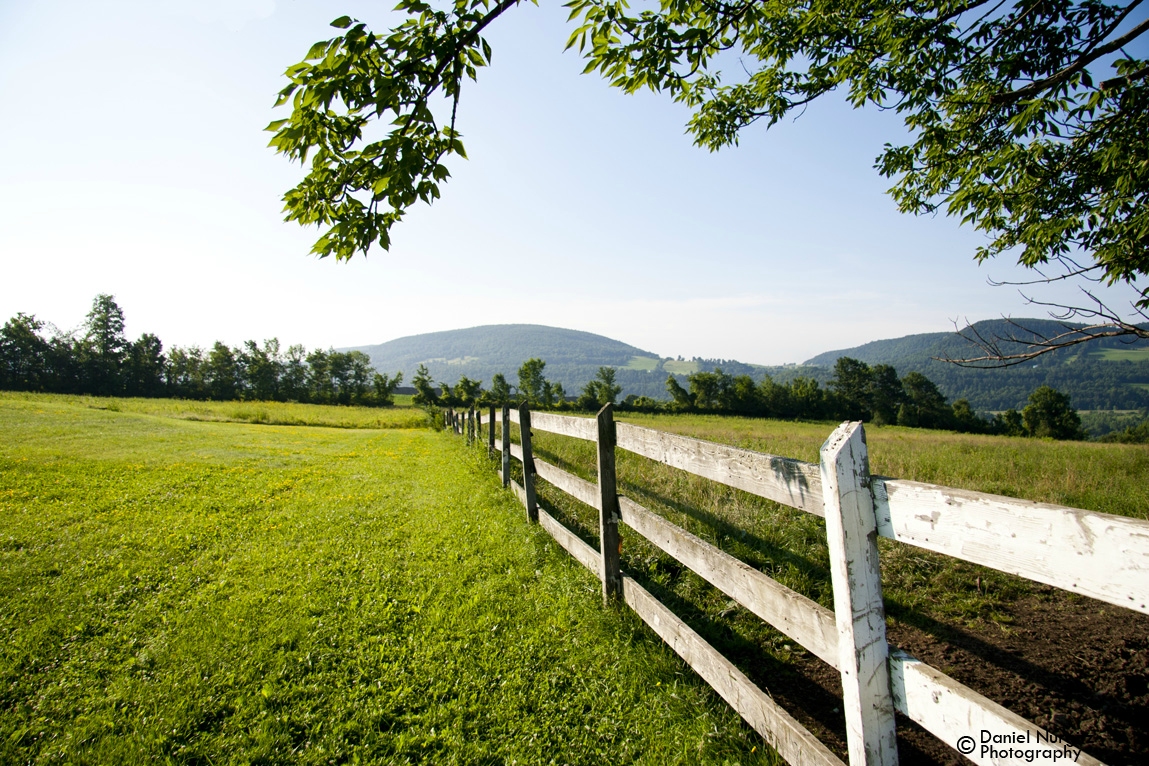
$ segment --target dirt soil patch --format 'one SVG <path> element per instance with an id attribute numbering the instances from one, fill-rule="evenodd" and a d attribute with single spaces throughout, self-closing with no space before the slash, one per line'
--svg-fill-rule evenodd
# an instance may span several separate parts
<path id="1" fill-rule="evenodd" d="M 888 634 L 889 642 L 1111 766 L 1149 763 L 1149 616 L 1049 588 L 1005 607 L 1007 620 L 960 627 L 915 616 L 911 622 L 892 621 Z M 845 760 L 845 735 L 841 712 L 841 688 L 837 673 L 813 657 L 795 660 L 795 673 L 769 679 L 768 687 L 777 700 Z M 903 766 L 972 763 L 904 717 L 898 716 L 899 758 Z"/>

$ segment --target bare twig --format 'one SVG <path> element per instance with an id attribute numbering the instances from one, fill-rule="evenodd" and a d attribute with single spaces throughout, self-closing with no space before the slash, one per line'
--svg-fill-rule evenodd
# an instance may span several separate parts
<path id="1" fill-rule="evenodd" d="M 1002 317 L 1013 329 L 1006 337 L 988 336 L 970 323 L 957 333 L 981 351 L 980 355 L 957 359 L 947 355 L 932 358 L 965 367 L 978 368 L 1001 368 L 1025 363 L 1045 354 L 1103 338 L 1124 338 L 1130 343 L 1149 338 L 1149 324 L 1138 325 L 1120 316 L 1089 291 L 1082 288 L 1082 292 L 1089 298 L 1094 308 L 1039 301 L 1023 295 L 1028 303 L 1052 309 L 1050 316 L 1059 322 L 1061 331 L 1049 336 L 1023 325 L 1010 317 Z M 1133 305 L 1133 311 L 1143 319 L 1149 320 L 1149 314 Z M 1071 324 L 1072 319 L 1085 319 L 1085 324 Z"/>

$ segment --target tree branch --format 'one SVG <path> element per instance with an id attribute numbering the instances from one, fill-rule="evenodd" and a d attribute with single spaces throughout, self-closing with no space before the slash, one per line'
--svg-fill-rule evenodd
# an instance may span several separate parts
<path id="1" fill-rule="evenodd" d="M 1129 74 L 1103 81 L 1100 86 L 1101 91 L 1109 90 L 1119 86 L 1131 84 L 1135 81 L 1149 76 L 1149 65 L 1148 65 Z"/>
<path id="2" fill-rule="evenodd" d="M 1003 368 L 1025 363 L 1051 352 L 1104 338 L 1129 338 L 1131 343 L 1141 339 L 1149 339 L 1149 325 L 1138 325 L 1123 319 L 1088 291 L 1082 290 L 1098 307 L 1091 309 L 1028 299 L 1031 304 L 1060 309 L 1061 313 L 1051 312 L 1051 316 L 1062 322 L 1063 331 L 1050 337 L 1030 329 L 1007 317 L 1003 317 L 1007 323 L 1029 337 L 1020 337 L 1013 333 L 1005 337 L 987 337 L 970 324 L 957 333 L 984 353 L 980 355 L 957 359 L 947 356 L 931 358 L 970 368 Z M 1074 316 L 1098 321 L 1078 327 L 1068 323 Z M 1023 349 L 1009 353 L 1002 347 L 1006 344 L 1020 345 Z M 1135 308 L 1136 313 L 1146 320 L 1149 316 L 1144 311 Z"/>
<path id="3" fill-rule="evenodd" d="M 994 94 L 989 99 L 989 103 L 999 105 L 1011 104 L 1061 84 L 1099 58 L 1118 50 L 1132 40 L 1149 30 L 1149 19 L 1146 19 L 1124 35 L 1107 44 L 1095 49 L 1090 53 L 1079 58 L 1073 63 L 1047 78 L 1010 92 Z M 1115 29 L 1142 0 L 1135 0 L 1122 13 L 1102 38 Z"/>

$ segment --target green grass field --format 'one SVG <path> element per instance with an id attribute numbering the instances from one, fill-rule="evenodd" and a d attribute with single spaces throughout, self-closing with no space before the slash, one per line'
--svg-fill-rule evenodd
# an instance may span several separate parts
<path id="1" fill-rule="evenodd" d="M 1124 349 L 1106 348 L 1093 352 L 1098 356 L 1107 361 L 1126 361 L 1137 362 L 1149 360 L 1149 347 L 1134 349 Z"/>
<path id="2" fill-rule="evenodd" d="M 514 496 L 501 490 L 483 450 L 428 428 L 424 414 L 405 403 L 387 409 L 0 394 L 0 763 L 601 763 L 773 763 L 761 740 L 626 609 L 603 609 L 597 581 L 537 528 L 529 527 Z M 1050 442 L 868 427 L 872 470 L 877 473 L 1145 518 L 1149 507 L 1149 448 L 1137 445 Z M 820 519 L 619 451 L 620 491 L 826 606 L 831 605 L 824 525 Z M 623 566 L 766 689 L 802 650 L 661 552 L 623 529 Z M 1033 591 L 1023 580 L 882 540 L 883 585 L 890 619 L 915 624 L 994 621 L 1009 629 L 1001 607 Z M 629 422 L 814 462 L 833 425 L 712 416 L 625 415 Z M 539 455 L 593 480 L 593 445 L 536 432 Z M 591 542 L 597 532 L 597 514 L 542 484 L 543 506 Z"/>
<path id="3" fill-rule="evenodd" d="M 657 369 L 660 361 L 659 359 L 652 357 L 632 356 L 625 367 L 621 369 L 648 371 L 653 371 Z"/>
<path id="4" fill-rule="evenodd" d="M 602 608 L 598 582 L 539 530 L 528 526 L 514 497 L 498 488 L 486 458 L 456 438 L 422 428 L 366 428 L 373 418 L 399 416 L 402 410 L 325 411 L 259 404 L 267 418 L 243 416 L 246 405 L 208 405 L 4 394 L 0 404 L 0 763 L 284 763 L 771 763 L 762 741 L 627 610 Z M 308 427 L 219 421 L 299 418 Z"/>
<path id="5" fill-rule="evenodd" d="M 667 373 L 680 374 L 690 374 L 698 371 L 699 367 L 698 362 L 694 361 L 684 361 L 668 360 L 663 363 L 663 368 Z"/>
<path id="6" fill-rule="evenodd" d="M 149 415 L 187 420 L 275 425 L 323 426 L 338 428 L 405 429 L 426 427 L 429 423 L 426 413 L 411 404 L 411 395 L 396 396 L 396 407 L 374 408 L 273 402 L 228 402 L 141 398 L 115 398 L 84 396 L 56 395 L 46 399 L 43 395 L 0 392 L 0 401 L 42 401 L 65 402 L 88 409 Z"/>

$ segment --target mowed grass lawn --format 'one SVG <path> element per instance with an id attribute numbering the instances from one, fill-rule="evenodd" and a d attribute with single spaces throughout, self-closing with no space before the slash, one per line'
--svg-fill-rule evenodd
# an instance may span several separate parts
<path id="1" fill-rule="evenodd" d="M 423 429 L 329 428 L 186 420 L 175 404 L 135 408 L 109 400 L 0 394 L 0 763 L 266 763 L 773 763 L 758 737 L 626 609 L 603 609 L 598 583 L 540 530 L 526 525 L 522 508 L 499 484 L 480 450 L 468 450 L 461 439 Z"/>

